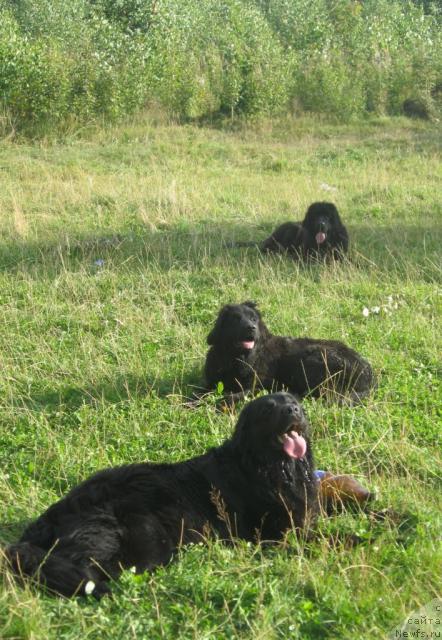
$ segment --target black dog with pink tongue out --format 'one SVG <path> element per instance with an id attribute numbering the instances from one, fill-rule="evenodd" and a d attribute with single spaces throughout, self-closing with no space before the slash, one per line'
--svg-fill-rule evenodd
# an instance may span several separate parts
<path id="1" fill-rule="evenodd" d="M 277 227 L 267 239 L 262 243 L 261 250 L 282 253 L 288 253 L 295 257 L 307 259 L 312 257 L 317 259 L 331 257 L 336 260 L 340 259 L 347 253 L 349 241 L 347 229 L 341 220 L 337 208 L 333 203 L 325 202 L 316 202 L 310 205 L 302 222 L 287 222 Z"/>
<path id="2" fill-rule="evenodd" d="M 286 254 L 296 259 L 311 260 L 309 259 L 319 260 L 331 258 L 335 260 L 341 260 L 348 251 L 349 238 L 347 229 L 342 222 L 336 206 L 329 202 L 314 202 L 308 208 L 304 218 L 301 222 L 289 221 L 277 226 L 268 238 L 261 242 L 234 242 L 232 247 L 251 246 L 257 246 L 264 252 L 273 252 Z"/>
<path id="3" fill-rule="evenodd" d="M 324 395 L 338 402 L 358 403 L 369 394 L 376 381 L 370 365 L 361 355 L 340 341 L 308 338 L 297 338 L 273 335 L 266 326 L 256 304 L 250 300 L 239 304 L 228 304 L 222 307 L 206 341 L 210 347 L 207 353 L 204 372 L 206 390 L 216 389 L 221 381 L 227 404 L 241 400 L 248 391 L 253 392 L 264 389 L 271 391 L 286 389 L 300 397 L 310 395 L 317 397 Z"/>
<path id="4" fill-rule="evenodd" d="M 74 488 L 63 498 L 54 504 L 25 530 L 19 542 L 7 548 L 5 554 L 13 573 L 20 579 L 29 578 L 51 592 L 67 596 L 90 594 L 99 598 L 110 590 L 108 580 L 117 578 L 124 568 L 135 568 L 136 572 L 149 571 L 170 561 L 180 545 L 204 541 L 210 534 L 228 542 L 237 537 L 254 542 L 280 540 L 289 529 L 302 530 L 313 521 L 318 509 L 318 483 L 315 477 L 308 422 L 302 408 L 294 396 L 287 393 L 277 393 L 257 398 L 245 406 L 240 415 L 232 437 L 219 446 L 198 457 L 172 464 L 141 463 L 103 470 Z"/>

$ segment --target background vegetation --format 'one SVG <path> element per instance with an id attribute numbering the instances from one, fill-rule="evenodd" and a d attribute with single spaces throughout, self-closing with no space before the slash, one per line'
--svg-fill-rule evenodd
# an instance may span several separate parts
<path id="1" fill-rule="evenodd" d="M 401 114 L 404 100 L 418 100 L 428 115 L 437 116 L 442 98 L 442 37 L 440 4 L 428 2 L 422 4 L 401 0 L 165 0 L 0 0 L 0 132 L 21 131 L 33 135 L 75 128 L 96 119 L 115 119 L 156 103 L 181 119 L 263 115 L 285 112 L 322 112 L 344 120 L 367 113 Z"/>
<path id="2" fill-rule="evenodd" d="M 79 481 L 100 468 L 140 460 L 182 460 L 218 444 L 231 433 L 237 415 L 218 415 L 210 403 L 192 412 L 182 407 L 182 396 L 199 382 L 206 349 L 205 338 L 221 304 L 255 298 L 274 333 L 343 339 L 371 361 L 379 377 L 379 388 L 365 405 L 352 409 L 307 400 L 318 467 L 355 474 L 379 495 L 376 508 L 390 507 L 402 515 L 397 520 L 374 523 L 364 514 L 348 514 L 319 524 L 324 537 L 335 531 L 355 532 L 366 541 L 355 549 L 331 548 L 324 539 L 307 546 L 290 538 L 288 547 L 266 550 L 241 544 L 229 549 L 216 543 L 184 549 L 177 562 L 151 575 L 135 577 L 128 572 L 114 588 L 115 597 L 98 602 L 52 599 L 30 588 L 20 589 L 5 577 L 0 587 L 0 638 L 46 640 L 171 638 L 190 639 L 382 639 L 411 612 L 438 595 L 442 565 L 440 541 L 441 485 L 440 481 L 441 225 L 439 125 L 401 119 L 334 126 L 303 118 L 241 127 L 233 131 L 135 121 L 53 145 L 0 143 L 0 511 L 0 546 L 17 538 L 27 523 Z M 324 198 L 336 201 L 353 239 L 350 260 L 334 267 L 304 267 L 281 257 L 261 256 L 255 249 L 227 250 L 224 244 L 234 239 L 261 239 L 280 221 L 301 217 L 310 202 Z"/>

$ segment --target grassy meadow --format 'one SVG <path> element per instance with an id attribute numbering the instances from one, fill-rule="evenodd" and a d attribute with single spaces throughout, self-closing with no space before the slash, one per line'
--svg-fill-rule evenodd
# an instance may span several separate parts
<path id="1" fill-rule="evenodd" d="M 441 198 L 440 124 L 397 119 L 368 120 L 358 124 L 334 125 L 318 118 L 244 124 L 222 129 L 184 126 L 141 116 L 132 123 L 95 130 L 59 142 L 20 143 L 5 138 L 0 144 L 0 363 L 0 546 L 16 539 L 28 522 L 79 481 L 102 467 L 138 461 L 179 461 L 219 444 L 231 433 L 237 414 L 218 414 L 210 401 L 193 411 L 182 407 L 182 397 L 200 382 L 209 329 L 222 303 L 256 299 L 271 331 L 281 334 L 342 339 L 370 360 L 379 378 L 379 388 L 364 405 L 352 409 L 306 400 L 318 468 L 354 474 L 378 494 L 376 509 L 390 507 L 405 517 L 376 523 L 362 513 L 350 513 L 318 523 L 324 539 L 308 545 L 290 536 L 287 545 L 268 550 L 240 543 L 230 549 L 215 542 L 184 549 L 175 563 L 150 575 L 135 576 L 128 572 L 113 588 L 114 598 L 65 601 L 47 596 L 30 587 L 21 590 L 6 575 L 0 585 L 0 638 L 37 640 L 125 638 L 238 639 L 383 638 L 411 612 L 439 595 L 442 564 L 440 541 L 441 486 L 440 479 L 441 388 L 440 384 L 442 203 Z M 335 201 L 351 233 L 351 254 L 342 265 L 304 267 L 284 257 L 261 256 L 256 249 L 227 249 L 229 241 L 264 238 L 279 221 L 300 218 L 313 200 Z M 331 547 L 325 539 L 337 531 L 354 532 L 365 540 L 357 548 Z"/>

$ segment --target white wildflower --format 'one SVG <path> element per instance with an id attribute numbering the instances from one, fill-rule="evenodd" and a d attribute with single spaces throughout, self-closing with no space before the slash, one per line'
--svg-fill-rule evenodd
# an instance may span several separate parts
<path id="1" fill-rule="evenodd" d="M 326 191 L 333 192 L 337 192 L 337 188 L 326 183 L 321 183 L 320 186 L 321 189 Z"/>
<path id="2" fill-rule="evenodd" d="M 88 595 L 92 594 L 94 590 L 96 585 L 95 584 L 92 580 L 89 580 L 86 584 L 84 590 L 86 595 Z"/>
<path id="3" fill-rule="evenodd" d="M 365 317 L 368 317 L 370 313 L 369 309 L 366 307 L 364 307 L 362 311 L 362 315 Z"/>

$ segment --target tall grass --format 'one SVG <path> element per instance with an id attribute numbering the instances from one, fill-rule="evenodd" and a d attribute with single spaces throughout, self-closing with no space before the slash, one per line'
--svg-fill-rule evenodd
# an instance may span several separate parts
<path id="1" fill-rule="evenodd" d="M 181 119 L 307 111 L 330 114 L 344 120 L 367 113 L 400 113 L 405 99 L 419 100 L 430 115 L 440 107 L 442 72 L 442 43 L 440 15 L 433 5 L 426 8 L 404 0 L 337 0 L 332 3 L 327 0 L 153 0 L 71 0 L 0 0 L 0 114 L 3 130 L 18 129 L 35 135 L 42 130 L 65 128 L 100 118 L 116 119 L 155 103 Z"/>
<path id="2" fill-rule="evenodd" d="M 361 512 L 319 522 L 320 538 L 306 545 L 291 535 L 286 546 L 267 549 L 240 543 L 228 549 L 217 542 L 183 549 L 172 564 L 152 574 L 134 576 L 128 572 L 113 587 L 115 597 L 98 602 L 54 599 L 29 586 L 24 589 L 7 578 L 0 580 L 0 637 L 5 640 L 151 639 L 218 640 L 384 639 L 414 611 L 437 596 L 442 562 L 440 542 L 440 351 L 441 228 L 439 125 L 399 119 L 344 125 L 318 124 L 313 117 L 246 124 L 237 131 L 192 126 L 153 126 L 145 121 L 107 127 L 64 143 L 0 143 L 0 366 L 0 548 L 19 537 L 27 523 L 80 481 L 102 467 L 139 461 L 178 461 L 201 453 L 230 435 L 237 415 L 216 413 L 210 401 L 192 412 L 182 406 L 182 396 L 200 383 L 209 329 L 221 304 L 255 298 L 270 329 L 279 334 L 342 339 L 370 360 L 378 377 L 378 390 L 360 407 L 350 408 L 306 400 L 318 468 L 356 474 L 378 496 L 375 509 L 391 508 L 400 515 L 399 521 L 374 522 Z M 300 218 L 310 201 L 334 199 L 351 233 L 350 259 L 335 267 L 304 266 L 280 256 L 262 256 L 254 249 L 226 249 L 229 240 L 264 238 L 278 222 Z M 352 549 L 326 543 L 335 532 L 355 533 L 364 543 Z M 364 317 L 363 307 L 380 309 Z"/>

